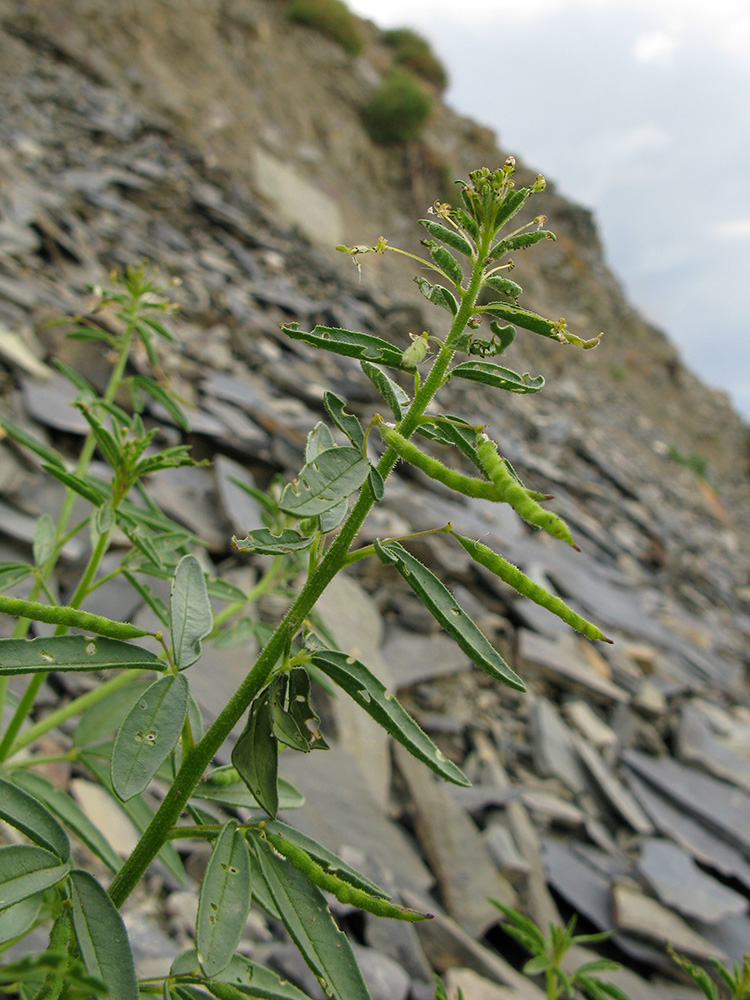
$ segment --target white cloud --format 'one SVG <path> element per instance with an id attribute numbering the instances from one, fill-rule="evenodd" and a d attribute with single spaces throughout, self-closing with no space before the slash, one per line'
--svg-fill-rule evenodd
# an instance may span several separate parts
<path id="1" fill-rule="evenodd" d="M 633 50 L 634 59 L 639 63 L 660 65 L 666 67 L 672 64 L 672 58 L 681 43 L 673 34 L 663 30 L 656 30 L 642 34 L 636 39 Z"/>
<path id="2" fill-rule="evenodd" d="M 726 221 L 715 226 L 712 232 L 713 237 L 720 240 L 728 240 L 733 241 L 750 239 L 750 218 L 741 218 Z"/>

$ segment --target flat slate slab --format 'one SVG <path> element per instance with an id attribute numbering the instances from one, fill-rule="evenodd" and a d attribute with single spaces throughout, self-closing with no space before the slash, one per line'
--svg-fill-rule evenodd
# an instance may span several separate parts
<path id="1" fill-rule="evenodd" d="M 652 820 L 660 833 L 669 837 L 688 851 L 693 857 L 715 869 L 723 875 L 736 878 L 750 889 L 750 865 L 739 850 L 708 829 L 698 819 L 693 818 L 633 772 L 627 771 L 626 778 L 628 786 Z"/>
<path id="2" fill-rule="evenodd" d="M 698 867 L 692 857 L 669 840 L 658 838 L 647 838 L 640 843 L 641 852 L 637 867 L 662 902 L 686 916 L 702 920 L 709 923 L 716 923 L 727 917 L 744 915 L 748 910 L 748 902 L 744 896 L 725 886 Z"/>
<path id="3" fill-rule="evenodd" d="M 594 748 L 578 735 L 574 734 L 574 744 L 579 755 L 596 787 L 616 813 L 638 833 L 649 835 L 654 832 L 653 824 L 635 799 L 605 762 Z"/>
<path id="4" fill-rule="evenodd" d="M 611 702 L 626 703 L 631 699 L 628 693 L 610 681 L 591 670 L 580 656 L 564 644 L 551 641 L 526 629 L 519 629 L 519 658 L 541 668 L 546 675 L 569 690 L 582 691 L 590 696 Z"/>
<path id="5" fill-rule="evenodd" d="M 558 778 L 574 793 L 581 793 L 587 789 L 587 781 L 579 758 L 576 753 L 570 729 L 561 718 L 555 706 L 548 699 L 538 698 L 532 706 L 530 717 L 530 727 L 533 739 L 533 755 L 535 770 L 542 775 L 552 775 Z"/>
<path id="6" fill-rule="evenodd" d="M 696 764 L 719 778 L 729 781 L 750 792 L 750 759 L 740 754 L 720 738 L 704 713 L 698 708 L 688 702 L 683 708 L 677 733 L 678 755 L 683 762 Z"/>
<path id="7" fill-rule="evenodd" d="M 652 897 L 646 895 L 629 882 L 614 885 L 612 894 L 615 922 L 618 929 L 660 944 L 671 943 L 678 952 L 683 952 L 694 958 L 705 959 L 713 957 L 724 958 L 724 952 L 694 930 L 679 916 Z"/>
<path id="8" fill-rule="evenodd" d="M 669 758 L 653 758 L 639 751 L 627 750 L 622 755 L 622 760 L 639 775 L 667 796 L 746 854 L 750 854 L 750 795 L 734 786 L 685 766 Z"/>

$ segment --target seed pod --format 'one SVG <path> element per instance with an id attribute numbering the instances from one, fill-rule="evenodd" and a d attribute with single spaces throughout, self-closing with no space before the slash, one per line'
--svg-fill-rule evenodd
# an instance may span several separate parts
<path id="1" fill-rule="evenodd" d="M 155 634 L 127 622 L 117 622 L 104 617 L 65 606 L 46 605 L 42 603 L 4 596 L 0 596 L 0 612 L 18 617 L 46 623 L 78 628 L 84 631 L 114 639 L 127 640 Z"/>
<path id="2" fill-rule="evenodd" d="M 574 611 L 559 597 L 552 594 L 525 575 L 518 567 L 511 563 L 482 543 L 456 533 L 451 532 L 473 559 L 512 587 L 519 593 L 555 614 L 565 622 L 589 639 L 611 642 L 596 625 L 588 621 Z"/>
<path id="3" fill-rule="evenodd" d="M 430 477 L 454 490 L 467 496 L 495 501 L 501 499 L 497 487 L 491 482 L 474 477 L 470 477 L 447 467 L 437 460 L 421 451 L 418 447 L 395 430 L 382 424 L 379 429 L 385 443 L 394 449 L 401 458 L 422 471 Z"/>
<path id="4" fill-rule="evenodd" d="M 564 541 L 578 550 L 567 525 L 559 516 L 543 508 L 529 496 L 525 488 L 512 476 L 504 462 L 498 454 L 496 445 L 484 434 L 478 434 L 477 439 L 477 454 L 484 471 L 496 487 L 501 500 L 510 504 L 517 513 L 529 524 L 544 530 L 552 536 Z"/>
<path id="5" fill-rule="evenodd" d="M 284 857 L 313 884 L 335 896 L 340 902 L 354 906 L 378 916 L 414 922 L 428 919 L 431 915 L 397 905 L 384 898 L 372 895 L 325 870 L 303 850 L 282 836 L 265 831 L 264 836 L 276 852 Z"/>

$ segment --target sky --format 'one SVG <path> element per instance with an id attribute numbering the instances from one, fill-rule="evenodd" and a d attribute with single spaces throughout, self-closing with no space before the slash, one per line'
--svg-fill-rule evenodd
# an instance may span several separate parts
<path id="1" fill-rule="evenodd" d="M 456 110 L 497 131 L 501 146 L 556 183 L 562 193 L 594 211 L 609 263 L 625 287 L 631 302 L 676 343 L 686 364 L 707 383 L 728 393 L 736 409 L 750 422 L 750 313 L 744 301 L 750 290 L 750 2 L 744 0 L 559 0 L 348 0 L 351 9 L 383 26 L 411 26 L 427 37 L 451 75 L 446 100 Z"/>

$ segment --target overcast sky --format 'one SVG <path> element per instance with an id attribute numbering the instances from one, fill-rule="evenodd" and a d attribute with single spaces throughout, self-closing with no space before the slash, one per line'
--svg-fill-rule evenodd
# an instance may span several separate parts
<path id="1" fill-rule="evenodd" d="M 557 182 L 562 192 L 594 210 L 609 261 L 636 306 L 676 342 L 687 364 L 710 384 L 726 390 L 746 420 L 750 420 L 750 224 L 750 1 L 742 0 L 569 0 L 348 0 L 352 9 L 384 26 L 409 25 L 428 37 L 452 76 L 446 98 L 453 107 L 497 131 L 502 145 Z"/>

